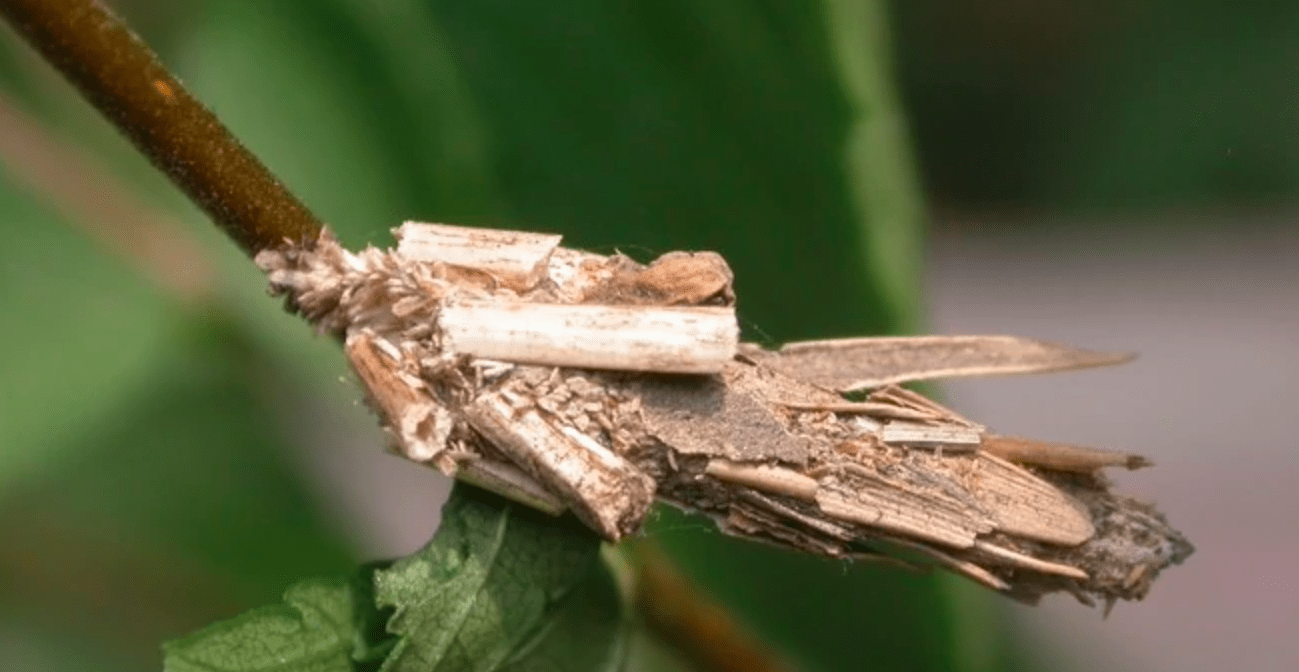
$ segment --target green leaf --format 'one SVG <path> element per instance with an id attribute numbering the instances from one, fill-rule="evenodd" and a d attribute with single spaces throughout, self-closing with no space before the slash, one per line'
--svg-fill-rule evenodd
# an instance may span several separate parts
<path id="1" fill-rule="evenodd" d="M 953 641 L 958 627 L 942 588 L 943 576 L 936 574 L 917 574 L 879 563 L 837 561 L 747 542 L 712 532 L 712 522 L 662 506 L 651 532 L 682 568 L 739 616 L 764 643 L 797 656 L 807 670 L 967 670 L 955 656 Z"/>
<path id="2" fill-rule="evenodd" d="M 247 350 L 240 336 L 219 323 L 194 320 L 187 328 L 173 330 L 171 342 L 150 352 L 157 368 L 147 389 L 117 400 L 116 413 L 75 438 L 81 457 L 62 471 L 24 485 L 8 503 L 17 510 L 34 509 L 68 521 L 89 521 L 140 548 L 154 548 L 198 564 L 231 582 L 225 585 L 237 599 L 257 604 L 274 597 L 300 576 L 348 571 L 355 561 L 333 526 L 313 505 L 311 495 L 297 473 L 258 385 L 269 384 L 276 372 Z"/>
<path id="3" fill-rule="evenodd" d="M 555 519 L 466 486 L 458 486 L 443 511 L 442 525 L 426 548 L 385 568 L 365 569 L 354 580 L 311 580 L 296 584 L 285 593 L 283 603 L 253 610 L 164 645 L 167 672 L 341 672 L 382 662 L 382 671 L 571 672 L 614 669 L 621 663 L 625 630 L 618 591 L 607 565 L 599 561 L 600 540 L 571 518 Z M 387 613 L 386 634 L 377 626 Z"/>
<path id="4" fill-rule="evenodd" d="M 854 109 L 844 154 L 844 168 L 865 243 L 861 251 L 870 271 L 869 280 L 882 294 L 892 328 L 914 330 L 921 301 L 919 285 L 925 212 L 918 171 L 912 155 L 906 120 L 894 86 L 888 25 L 882 3 L 853 0 L 824 0 L 827 38 L 833 49 L 841 87 Z"/>
<path id="5" fill-rule="evenodd" d="M 326 580 L 311 580 L 295 584 L 284 594 L 284 603 L 255 609 L 237 617 L 211 626 L 182 639 L 164 644 L 164 671 L 175 672 L 351 672 L 354 660 L 363 657 L 365 650 L 359 634 L 360 614 L 373 609 L 368 590 L 356 581 Z"/>
<path id="6" fill-rule="evenodd" d="M 344 573 L 356 565 L 351 551 L 319 510 L 297 474 L 265 403 L 266 395 L 252 388 L 271 380 L 275 372 L 240 348 L 237 337 L 210 323 L 196 321 L 185 329 L 173 329 L 169 343 L 153 350 L 149 385 L 121 392 L 108 413 L 92 424 L 67 435 L 58 449 L 71 457 L 8 489 L 0 505 L 0 621 L 11 620 L 30 632 L 81 638 L 92 656 L 119 669 L 157 668 L 158 642 L 279 597 L 287 586 L 305 575 Z"/>
<path id="7" fill-rule="evenodd" d="M 384 672 L 419 672 L 593 670 L 609 668 L 620 645 L 621 615 L 616 590 L 603 563 L 598 562 L 599 539 L 569 518 L 558 519 L 509 503 L 467 486 L 458 485 L 444 509 L 441 527 L 428 547 L 375 575 L 377 604 L 395 608 L 387 630 L 401 637 L 383 668 Z"/>
<path id="8" fill-rule="evenodd" d="M 491 169 L 490 141 L 425 3 L 407 1 L 378 4 L 346 0 L 265 3 L 235 0 L 208 4 L 204 17 L 178 70 L 241 140 L 251 149 L 351 247 L 367 242 L 389 244 L 388 230 L 409 218 L 461 222 L 481 221 L 497 213 L 500 204 Z"/>
<path id="9" fill-rule="evenodd" d="M 687 0 L 640 0 L 628 3 L 576 0 L 559 3 L 519 3 L 502 0 L 429 2 L 492 139 L 500 190 L 517 216 L 511 227 L 562 232 L 568 245 L 606 250 L 619 249 L 642 257 L 677 249 L 714 249 L 725 256 L 736 274 L 742 321 L 760 327 L 754 338 L 780 340 L 872 333 L 888 328 L 883 289 L 863 282 L 869 275 L 859 250 L 874 241 L 862 238 L 844 169 L 847 134 L 854 110 L 843 93 L 825 31 L 824 9 L 819 1 L 694 2 Z"/>
<path id="10" fill-rule="evenodd" d="M 144 389 L 159 370 L 153 356 L 174 331 L 177 322 L 166 301 L 138 278 L 126 264 L 102 254 L 88 238 L 70 227 L 49 208 L 45 207 L 0 178 L 0 208 L 5 222 L 0 227 L 0 309 L 6 328 L 0 330 L 0 350 L 6 354 L 0 373 L 0 493 L 29 476 L 51 469 L 76 456 L 75 444 L 68 440 L 111 418 L 118 409 L 118 399 Z"/>

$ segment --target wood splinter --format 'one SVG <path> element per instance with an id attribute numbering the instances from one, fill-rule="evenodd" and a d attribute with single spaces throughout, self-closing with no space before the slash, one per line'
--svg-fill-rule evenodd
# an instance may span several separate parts
<path id="1" fill-rule="evenodd" d="M 407 222 L 397 231 L 397 250 L 344 251 L 326 232 L 312 249 L 290 247 L 257 255 L 274 291 L 321 329 L 345 336 L 348 359 L 401 454 L 550 513 L 570 511 L 611 542 L 638 530 L 654 499 L 711 516 L 726 533 L 831 557 L 860 558 L 900 549 L 1029 603 L 1058 590 L 1087 602 L 1141 599 L 1164 568 L 1182 562 L 1194 549 L 1151 505 L 1114 494 L 1099 470 L 1150 464 L 1140 456 L 998 435 L 898 383 L 943 377 L 1044 372 L 1120 363 L 1130 358 L 1007 336 L 933 336 L 848 339 L 794 343 L 774 352 L 737 341 L 732 274 L 719 254 L 673 252 L 648 265 L 561 247 L 559 236 Z M 872 389 L 864 402 L 841 395 Z"/>

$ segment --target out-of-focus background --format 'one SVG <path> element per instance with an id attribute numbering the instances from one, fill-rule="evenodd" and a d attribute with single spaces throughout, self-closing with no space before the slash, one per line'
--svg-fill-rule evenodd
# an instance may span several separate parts
<path id="1" fill-rule="evenodd" d="M 300 2 L 118 0 L 114 5 L 217 113 L 349 244 L 387 244 L 387 229 L 409 218 L 560 231 L 571 244 L 647 257 L 671 249 L 718 249 L 734 263 L 748 337 L 765 342 L 915 329 L 946 333 L 1006 332 L 1142 354 L 1124 369 L 945 385 L 946 399 L 963 413 L 1006 432 L 1145 452 L 1158 467 L 1115 477 L 1125 491 L 1154 499 L 1200 548 L 1185 566 L 1169 570 L 1143 604 L 1119 604 L 1108 619 L 1063 597 L 1024 608 L 950 578 L 815 561 L 722 540 L 697 521 L 664 516 L 650 533 L 761 636 L 811 670 L 1291 670 L 1299 668 L 1299 587 L 1290 568 L 1299 543 L 1290 523 L 1299 505 L 1299 416 L 1292 408 L 1299 366 L 1299 86 L 1299 5 L 1288 3 L 921 1 L 590 2 Z M 276 598 L 296 578 L 349 572 L 357 561 L 412 553 L 433 532 L 446 481 L 386 454 L 334 347 L 277 310 L 251 265 L 7 29 L 0 30 L 0 384 L 0 670 L 132 670 L 157 666 L 156 643 Z M 904 220 L 912 157 L 929 211 L 921 259 L 897 259 L 919 235 Z M 853 123 L 890 136 L 866 148 L 912 148 L 914 156 L 854 154 Z M 895 166 L 900 175 L 863 179 L 859 166 Z M 864 110 L 856 85 L 864 84 L 886 106 Z M 894 83 L 872 81 L 866 64 L 894 73 Z"/>

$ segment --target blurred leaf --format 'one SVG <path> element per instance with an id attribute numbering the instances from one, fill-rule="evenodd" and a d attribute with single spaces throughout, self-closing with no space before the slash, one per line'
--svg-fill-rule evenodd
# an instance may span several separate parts
<path id="1" fill-rule="evenodd" d="M 468 223 L 497 218 L 503 206 L 496 188 L 490 133 L 484 126 L 476 105 L 428 3 L 417 0 L 388 0 L 378 11 L 370 0 L 327 0 L 331 11 L 338 11 L 366 37 L 376 53 L 374 67 L 364 74 L 369 79 L 384 83 L 384 88 L 374 87 L 375 92 L 383 94 L 368 101 L 389 122 L 376 129 L 389 154 L 401 162 L 403 176 L 409 186 L 412 212 L 408 217 L 435 216 L 443 220 Z"/>
<path id="2" fill-rule="evenodd" d="M 165 299 L 153 291 L 124 264 L 98 250 L 90 240 L 8 183 L 0 180 L 0 211 L 5 215 L 0 227 L 0 312 L 7 316 L 0 338 L 0 349 L 9 354 L 0 374 L 0 494 L 19 480 L 72 459 L 86 444 L 71 440 L 120 412 L 120 399 L 142 392 L 160 369 L 154 355 L 174 334 L 178 320 Z"/>
<path id="3" fill-rule="evenodd" d="M 3 89 L 10 95 L 24 98 L 31 97 L 33 92 L 33 74 L 27 64 L 23 62 L 27 54 L 22 52 L 27 47 L 16 40 L 2 40 L 0 44 L 0 82 L 4 82 Z"/>
<path id="4" fill-rule="evenodd" d="M 77 640 L 77 650 L 106 669 L 155 667 L 159 640 L 269 599 L 305 573 L 346 570 L 354 561 L 336 532 L 324 524 L 287 461 L 258 389 L 277 373 L 267 366 L 253 375 L 251 353 L 219 318 L 184 309 L 84 232 L 5 181 L 0 181 L 0 309 L 15 317 L 0 334 L 0 344 L 14 354 L 0 371 L 0 537 L 0 620 L 15 623 L 20 645 L 39 647 L 46 638 Z M 133 154 L 125 172 L 147 165 L 121 138 L 111 137 L 121 151 Z M 42 85 L 32 95 L 44 104 L 51 97 Z M 243 259 L 241 271 L 255 277 L 257 272 Z"/>
<path id="5" fill-rule="evenodd" d="M 257 3 L 245 1 L 207 3 L 204 17 L 178 67 L 197 94 L 215 110 L 225 124 L 351 247 L 377 236 L 411 214 L 403 196 L 405 176 L 378 141 L 375 131 L 385 124 L 375 90 L 383 87 L 371 72 L 383 68 L 352 22 L 326 11 L 327 4 L 295 2 Z"/>
<path id="6" fill-rule="evenodd" d="M 811 670 L 968 670 L 956 656 L 953 645 L 957 623 L 942 589 L 943 577 L 932 574 L 917 574 L 884 564 L 854 563 L 818 558 L 731 538 L 716 532 L 711 521 L 663 507 L 652 529 L 656 539 L 671 551 L 684 570 L 742 616 L 760 639 L 795 656 Z"/>
<path id="7" fill-rule="evenodd" d="M 1149 2 L 1116 32 L 1076 87 L 1088 113 L 1069 120 L 1071 129 L 1064 137 L 1060 168 L 1046 174 L 1056 179 L 1040 184 L 1043 197 L 1070 207 L 1096 209 L 1190 206 L 1233 200 L 1261 202 L 1292 200 L 1299 191 L 1299 101 L 1294 92 L 1295 35 L 1299 28 L 1299 6 L 1293 3 L 1197 4 L 1161 0 Z"/>
<path id="8" fill-rule="evenodd" d="M 616 590 L 603 563 L 598 562 L 599 539 L 570 519 L 554 519 L 459 484 L 443 511 L 442 525 L 426 549 L 376 574 L 376 593 L 379 606 L 396 608 L 388 623 L 388 630 L 401 637 L 383 668 L 387 671 L 597 670 L 610 669 L 620 644 L 621 614 Z"/>
<path id="9" fill-rule="evenodd" d="M 1196 3 L 1166 0 L 1030 3 L 1007 0 L 973 3 L 962 0 L 931 0 L 927 2 L 895 2 L 901 80 L 918 140 L 927 183 L 946 207 L 1005 210 L 1025 207 L 1115 212 L 1156 207 L 1194 207 L 1212 203 L 1273 203 L 1293 200 L 1299 191 L 1299 100 L 1294 91 L 1294 36 L 1299 28 L 1299 5 L 1284 2 Z M 1014 217 L 1029 223 L 1042 217 Z"/>
<path id="10" fill-rule="evenodd" d="M 79 672 L 132 672 L 136 669 L 105 658 L 101 652 L 74 633 L 52 630 L 36 630 L 0 617 L 0 669 L 12 672 L 42 672 L 48 670 L 75 670 Z"/>
<path id="11" fill-rule="evenodd" d="M 64 491 L 50 509 L 102 519 L 130 535 L 147 538 L 217 568 L 242 584 L 239 596 L 263 602 L 304 574 L 336 573 L 350 567 L 353 560 L 333 531 L 325 524 L 287 460 L 287 451 L 260 397 L 267 373 L 248 345 L 219 322 L 194 321 L 186 331 L 173 332 L 171 343 L 151 353 L 160 369 L 147 392 L 137 395 L 82 440 L 95 448 L 75 470 L 59 475 L 58 486 Z"/>
<path id="12" fill-rule="evenodd" d="M 164 671 L 176 672 L 352 672 L 354 658 L 362 658 L 359 611 L 373 610 L 372 597 L 364 587 L 353 582 L 334 580 L 312 580 L 296 584 L 285 593 L 283 603 L 256 609 L 165 645 Z"/>
<path id="13" fill-rule="evenodd" d="M 919 286 L 923 231 L 926 214 L 917 169 L 912 156 L 909 128 L 894 85 L 892 48 L 883 1 L 824 0 L 827 39 L 832 46 L 841 86 L 854 109 L 844 154 L 844 169 L 863 234 L 867 241 L 862 254 L 871 273 L 870 280 L 883 297 L 886 319 L 895 330 L 915 330 L 921 301 Z"/>
<path id="14" fill-rule="evenodd" d="M 487 135 L 429 16 L 418 3 L 358 3 L 351 0 L 266 3 L 239 0 L 209 4 L 190 49 L 179 65 L 186 78 L 232 130 L 278 174 L 349 246 L 389 241 L 388 230 L 408 219 L 473 222 L 493 216 L 501 204 L 495 192 Z"/>
<path id="15" fill-rule="evenodd" d="M 858 229 L 843 165 L 851 109 L 840 88 L 826 37 L 821 3 L 810 0 L 709 3 L 669 0 L 611 3 L 587 0 L 525 5 L 499 0 L 468 3 L 428 0 L 493 137 L 501 189 L 517 217 L 511 227 L 562 232 L 570 245 L 608 250 L 615 247 L 642 257 L 675 249 L 714 249 L 726 256 L 736 273 L 741 315 L 755 338 L 775 340 L 883 331 L 887 325 L 881 289 L 863 282 L 869 277 L 860 254 L 866 242 Z"/>
<path id="16" fill-rule="evenodd" d="M 256 360 L 220 325 L 196 320 L 186 329 L 173 329 L 168 342 L 149 353 L 154 365 L 148 385 L 114 400 L 114 412 L 62 439 L 71 458 L 11 488 L 0 510 L 0 535 L 9 541 L 0 546 L 0 612 L 38 628 L 77 633 L 100 648 L 101 656 L 133 666 L 155 661 L 158 641 L 273 598 L 303 575 L 346 572 L 355 562 L 335 531 L 325 524 L 288 463 L 255 387 L 265 381 L 266 371 L 251 375 Z"/>

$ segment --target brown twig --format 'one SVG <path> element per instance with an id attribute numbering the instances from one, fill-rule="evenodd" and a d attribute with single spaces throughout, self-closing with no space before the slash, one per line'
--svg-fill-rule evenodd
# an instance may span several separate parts
<path id="1" fill-rule="evenodd" d="M 78 89 L 82 95 L 250 255 L 279 245 L 286 239 L 310 244 L 317 237 L 322 225 L 233 135 L 166 70 L 155 54 L 114 15 L 97 0 L 0 0 L 0 15 Z"/>
<path id="2" fill-rule="evenodd" d="M 166 213 L 150 207 L 132 196 L 131 190 L 91 156 L 63 143 L 37 120 L 22 112 L 13 101 L 0 94 L 0 163 L 15 180 L 62 212 L 68 223 L 76 226 L 126 260 L 151 281 L 177 299 L 188 302 L 200 302 L 213 294 L 215 272 L 201 245 L 187 236 L 182 226 Z"/>
<path id="3" fill-rule="evenodd" d="M 636 612 L 650 632 L 698 669 L 710 672 L 792 672 L 798 668 L 747 630 L 728 609 L 708 596 L 678 569 L 664 551 L 652 542 L 641 540 L 633 543 L 628 556 L 635 565 L 633 598 Z"/>

